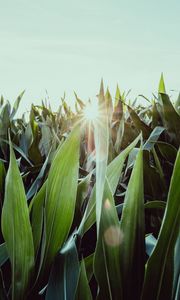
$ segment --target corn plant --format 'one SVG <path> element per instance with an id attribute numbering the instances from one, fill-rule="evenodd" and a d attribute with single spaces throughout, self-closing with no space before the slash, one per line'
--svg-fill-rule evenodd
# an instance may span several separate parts
<path id="1" fill-rule="evenodd" d="M 105 93 L 102 82 L 97 101 L 100 113 L 98 119 L 88 122 L 84 118 L 85 103 L 75 94 L 76 99 L 75 112 L 67 105 L 65 97 L 55 114 L 45 102 L 38 106 L 32 104 L 29 117 L 15 118 L 23 93 L 17 99 L 13 107 L 1 97 L 0 106 L 0 196 L 1 205 L 0 260 L 0 299 L 56 299 L 69 299 L 82 300 L 87 299 L 152 300 L 178 300 L 180 296 L 180 261 L 179 257 L 180 243 L 180 208 L 179 204 L 180 194 L 180 121 L 179 100 L 172 102 L 166 92 L 163 76 L 161 76 L 158 93 L 151 101 L 143 96 L 148 105 L 137 105 L 128 99 L 128 95 L 117 89 L 114 101 L 108 89 Z"/>

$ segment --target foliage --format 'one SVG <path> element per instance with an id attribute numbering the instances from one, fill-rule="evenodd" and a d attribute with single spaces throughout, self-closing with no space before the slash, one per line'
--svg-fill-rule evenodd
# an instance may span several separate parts
<path id="1" fill-rule="evenodd" d="M 90 128 L 88 123 L 83 120 L 83 111 L 86 104 L 76 95 L 75 111 L 68 106 L 64 97 L 57 111 L 53 112 L 50 106 L 44 102 L 40 105 L 32 105 L 29 115 L 15 118 L 24 92 L 18 97 L 13 106 L 1 96 L 0 103 L 0 200 L 1 204 L 0 259 L 0 299 L 66 299 L 87 300 L 91 299 L 154 300 L 177 300 L 179 296 L 180 268 L 179 252 L 180 238 L 180 208 L 179 204 L 180 194 L 180 117 L 179 98 L 173 103 L 166 92 L 163 75 L 160 80 L 158 95 L 151 100 L 141 96 L 146 103 L 137 104 L 128 100 L 128 95 L 121 92 L 118 86 L 114 100 L 108 89 L 105 94 L 102 82 L 97 101 L 101 112 L 101 123 L 92 123 Z"/>

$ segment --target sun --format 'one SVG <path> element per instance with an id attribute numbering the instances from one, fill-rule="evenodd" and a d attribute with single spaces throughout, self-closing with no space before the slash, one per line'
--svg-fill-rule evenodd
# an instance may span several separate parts
<path id="1" fill-rule="evenodd" d="M 85 107 L 83 111 L 83 115 L 85 120 L 91 122 L 98 120 L 99 116 L 99 111 L 98 102 L 96 101 L 92 101 L 94 102 L 88 102 Z"/>

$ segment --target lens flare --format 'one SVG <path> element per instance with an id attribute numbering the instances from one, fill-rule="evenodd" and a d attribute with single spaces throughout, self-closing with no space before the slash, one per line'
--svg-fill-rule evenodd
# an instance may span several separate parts
<path id="1" fill-rule="evenodd" d="M 107 245 L 110 246 L 115 247 L 121 244 L 123 240 L 123 235 L 124 237 L 122 230 L 117 226 L 111 225 L 104 233 L 104 238 Z"/>
<path id="2" fill-rule="evenodd" d="M 86 120 L 92 122 L 98 120 L 99 116 L 99 111 L 98 102 L 96 101 L 92 102 L 88 102 L 83 111 L 83 115 Z"/>

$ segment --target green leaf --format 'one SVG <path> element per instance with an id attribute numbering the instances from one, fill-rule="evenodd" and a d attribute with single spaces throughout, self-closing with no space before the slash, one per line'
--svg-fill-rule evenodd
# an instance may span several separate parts
<path id="1" fill-rule="evenodd" d="M 140 138 L 140 134 L 132 143 L 115 158 L 107 167 L 106 175 L 110 185 L 112 193 L 114 194 L 118 184 L 124 164 L 125 161 L 131 150 L 135 147 L 138 142 Z M 96 183 L 95 185 L 91 193 L 91 194 L 87 207 L 80 225 L 78 231 L 79 234 L 82 235 L 94 224 L 96 219 L 95 213 L 95 209 L 96 189 Z"/>
<path id="2" fill-rule="evenodd" d="M 177 239 L 179 234 L 180 224 L 180 208 L 179 204 L 180 192 L 180 184 L 179 186 L 180 178 L 180 150 L 178 152 L 171 180 L 167 203 L 165 212 L 162 224 L 158 238 L 156 246 L 154 250 L 147 263 L 145 278 L 142 296 L 142 300 L 150 300 L 155 299 L 162 300 L 160 299 L 167 300 L 171 299 L 172 294 L 173 276 L 173 264 L 174 250 Z"/>
<path id="3" fill-rule="evenodd" d="M 80 273 L 78 285 L 76 292 L 76 300 L 92 300 L 92 296 L 91 291 L 89 285 L 87 276 L 86 271 L 84 259 L 82 259 L 80 269 Z"/>
<path id="4" fill-rule="evenodd" d="M 121 99 L 121 94 L 118 84 L 117 85 L 116 90 L 115 99 L 116 103 L 115 101 L 115 107 L 116 105 Z"/>
<path id="5" fill-rule="evenodd" d="M 128 160 L 126 166 L 125 174 L 127 174 L 128 169 L 132 168 L 135 162 L 137 155 L 139 151 L 139 148 L 135 147 L 134 147 L 130 153 L 128 157 Z"/>
<path id="6" fill-rule="evenodd" d="M 42 158 L 41 153 L 39 147 L 40 139 L 41 139 L 40 135 L 40 131 L 38 123 L 32 118 L 31 121 L 31 125 L 33 136 L 33 140 L 29 149 L 28 152 L 30 159 L 32 160 L 34 164 L 37 164 L 42 163 Z"/>
<path id="7" fill-rule="evenodd" d="M 99 105 L 104 105 L 105 103 L 104 88 L 103 79 L 101 79 L 100 89 L 98 97 Z"/>
<path id="8" fill-rule="evenodd" d="M 148 150 L 148 151 L 152 150 L 152 149 L 159 138 L 161 134 L 165 129 L 166 128 L 158 126 L 154 128 L 145 144 L 144 143 L 143 150 Z"/>
<path id="9" fill-rule="evenodd" d="M 180 295 L 180 261 L 179 257 L 180 249 L 180 234 L 179 234 L 176 244 L 175 248 L 174 263 L 174 270 L 173 287 L 173 299 L 177 300 Z"/>
<path id="10" fill-rule="evenodd" d="M 121 145 L 123 139 L 124 131 L 124 117 L 122 117 L 119 124 L 117 134 L 116 141 L 114 147 L 116 151 L 117 155 L 120 151 Z"/>
<path id="11" fill-rule="evenodd" d="M 130 179 L 126 193 L 123 208 L 121 220 L 121 231 L 123 235 L 122 243 L 120 249 L 121 266 L 122 274 L 123 298 L 128 300 L 133 299 L 139 299 L 143 282 L 144 275 L 145 257 L 145 241 L 144 208 L 143 183 L 143 152 L 141 148 L 137 155 L 135 163 Z"/>
<path id="12" fill-rule="evenodd" d="M 101 111 L 100 118 L 99 122 L 95 121 L 93 125 L 94 125 L 94 138 L 95 142 L 96 160 L 96 219 L 97 233 L 98 235 L 101 211 L 102 205 L 102 200 L 104 189 L 105 178 L 108 159 L 109 139 L 108 117 L 105 105 L 105 101 L 101 103 L 104 93 L 103 95 L 103 86 L 101 86 L 101 88 L 99 98 L 99 110 Z"/>
<path id="13" fill-rule="evenodd" d="M 166 207 L 166 202 L 162 201 L 154 200 L 155 201 L 150 201 L 146 203 L 145 204 L 145 209 L 160 209 L 164 210 Z"/>
<path id="14" fill-rule="evenodd" d="M 148 151 L 143 151 L 143 160 L 144 178 L 144 192 L 148 200 L 149 199 L 158 199 L 162 200 L 166 195 L 163 187 L 161 178 L 159 173 L 157 169 L 152 163 L 151 159 L 150 154 Z"/>
<path id="15" fill-rule="evenodd" d="M 25 89 L 17 98 L 14 104 L 12 112 L 10 117 L 11 119 L 11 121 L 14 117 L 19 107 L 20 102 L 25 92 Z"/>
<path id="16" fill-rule="evenodd" d="M 42 232 L 43 226 L 44 205 L 46 193 L 46 190 L 47 180 L 42 186 L 38 192 L 31 201 L 30 207 L 31 215 L 32 230 L 34 243 L 35 254 L 37 257 L 37 255 L 41 241 Z"/>
<path id="17" fill-rule="evenodd" d="M 0 202 L 2 202 L 1 196 L 2 197 L 3 197 L 4 187 L 5 177 L 6 173 L 4 165 L 4 164 L 0 159 Z"/>
<path id="18" fill-rule="evenodd" d="M 62 300 L 71 299 L 71 300 L 75 299 L 75 294 L 78 283 L 79 273 L 79 264 L 78 255 L 74 239 L 73 239 L 67 243 L 62 249 L 55 259 L 54 264 L 53 264 L 50 276 L 45 300 Z"/>
<path id="19" fill-rule="evenodd" d="M 161 75 L 159 83 L 158 93 L 166 93 L 164 80 L 163 73 L 161 73 Z"/>
<path id="20" fill-rule="evenodd" d="M 0 268 L 0 299 L 3 300 L 8 300 L 8 299 L 4 283 L 3 274 Z"/>
<path id="21" fill-rule="evenodd" d="M 152 128 L 154 128 L 159 125 L 162 125 L 161 115 L 159 111 L 158 110 L 158 106 L 161 104 L 154 102 L 156 101 L 153 101 L 152 106 Z"/>
<path id="22" fill-rule="evenodd" d="M 29 213 L 23 184 L 22 180 L 17 164 L 15 156 L 13 151 L 11 141 L 10 144 L 10 163 L 8 171 L 6 178 L 5 191 L 5 196 L 4 203 L 2 211 L 2 218 L 1 220 L 3 236 L 6 243 L 7 251 L 11 262 L 12 272 L 12 298 L 20 300 L 20 299 L 24 299 L 27 289 L 29 285 L 30 278 L 34 267 L 34 249 L 32 233 L 29 217 Z"/>
<path id="23" fill-rule="evenodd" d="M 120 92 L 118 85 L 117 84 L 115 99 L 114 107 L 113 116 L 113 121 L 120 121 L 121 117 L 122 119 L 123 113 L 123 99 Z"/>
<path id="24" fill-rule="evenodd" d="M 77 190 L 76 204 L 75 209 L 73 224 L 75 227 L 79 226 L 80 223 L 82 218 L 82 215 L 84 211 L 84 203 L 85 199 L 87 199 L 88 194 L 91 180 L 92 174 L 92 172 L 90 172 L 87 176 L 82 179 L 81 180 L 78 185 Z"/>
<path id="25" fill-rule="evenodd" d="M 44 120 L 44 123 L 42 124 L 41 131 L 41 139 L 39 143 L 39 148 L 42 156 L 48 156 L 49 153 L 51 148 L 54 141 L 53 140 L 53 135 L 52 131 L 54 131 L 50 128 L 49 124 L 47 125 Z"/>
<path id="26" fill-rule="evenodd" d="M 6 246 L 6 243 L 4 243 L 0 245 L 0 267 L 6 262 L 8 258 L 8 254 Z"/>
<path id="27" fill-rule="evenodd" d="M 94 253 L 93 253 L 88 256 L 84 258 L 84 260 L 86 271 L 88 281 L 90 281 L 93 275 L 93 267 Z"/>
<path id="28" fill-rule="evenodd" d="M 108 88 L 107 89 L 105 96 L 105 103 L 108 114 L 108 119 L 110 123 L 112 119 L 113 109 L 113 104 L 111 95 Z"/>
<path id="29" fill-rule="evenodd" d="M 49 162 L 49 154 L 46 158 L 46 159 L 38 175 L 33 183 L 29 189 L 26 196 L 28 201 L 32 196 L 34 196 L 38 190 L 41 185 L 44 175 L 45 172 Z"/>
<path id="30" fill-rule="evenodd" d="M 79 98 L 75 92 L 74 93 L 76 100 L 79 105 L 81 110 L 85 107 L 85 105 L 83 101 Z"/>
<path id="31" fill-rule="evenodd" d="M 21 149 L 21 148 L 16 145 L 15 144 L 11 142 L 13 149 L 17 151 L 29 164 L 30 166 L 34 166 L 33 165 L 26 155 Z M 7 144 L 9 144 L 9 141 L 2 139 L 3 142 Z"/>
<path id="32" fill-rule="evenodd" d="M 133 122 L 135 127 L 140 131 L 142 131 L 143 137 L 144 139 L 148 139 L 149 135 L 151 134 L 151 130 L 150 126 L 148 126 L 145 122 L 141 120 L 137 113 L 136 113 L 134 109 L 133 109 L 129 106 L 127 105 L 130 116 Z"/>
<path id="33" fill-rule="evenodd" d="M 175 103 L 175 108 L 178 114 L 180 115 L 180 92 L 178 96 L 178 97 Z"/>
<path id="34" fill-rule="evenodd" d="M 111 300 L 122 299 L 121 279 L 120 268 L 120 250 L 122 239 L 122 234 L 120 228 L 118 217 L 115 206 L 113 197 L 108 180 L 106 180 L 103 198 L 101 218 L 100 221 L 99 234 L 96 246 L 94 257 L 94 273 L 97 280 L 99 286 L 99 290 L 97 299 L 107 300 L 109 299 Z"/>
<path id="35" fill-rule="evenodd" d="M 43 265 L 42 269 L 46 268 L 48 270 L 56 254 L 63 244 L 67 237 L 72 223 L 74 214 L 78 179 L 79 159 L 80 127 L 76 126 L 71 133 L 67 139 L 60 147 L 56 154 L 51 166 L 48 177 L 47 182 L 46 189 L 45 212 L 45 218 L 44 237 L 46 237 L 45 245 L 45 249 L 42 249 L 42 253 Z"/>
<path id="36" fill-rule="evenodd" d="M 163 119 L 164 125 L 167 130 L 170 134 L 172 139 L 176 144 L 178 147 L 180 143 L 180 133 L 179 135 L 180 129 L 180 116 L 176 111 L 170 100 L 168 95 L 166 94 L 162 94 L 161 92 L 160 97 L 163 104 L 163 113 L 164 117 Z"/>
<path id="37" fill-rule="evenodd" d="M 80 210 L 87 195 L 89 186 L 91 180 L 92 172 L 90 172 L 87 176 L 82 179 L 78 185 L 77 192 L 77 198 L 76 205 L 79 210 Z"/>
<path id="38" fill-rule="evenodd" d="M 141 135 L 141 133 L 137 138 L 122 151 L 108 166 L 107 169 L 107 175 L 106 173 L 111 189 L 113 194 L 115 193 L 118 183 L 120 179 L 122 170 L 124 165 L 124 163 L 127 157 L 134 147 L 136 146 L 140 139 Z"/>
<path id="39" fill-rule="evenodd" d="M 28 152 L 33 140 L 33 135 L 31 126 L 30 122 L 29 122 L 26 127 L 24 131 L 25 132 L 22 132 L 19 142 L 19 147 L 21 150 L 25 155 L 26 156 L 28 156 Z"/>
<path id="40" fill-rule="evenodd" d="M 157 242 L 157 241 L 152 234 L 150 234 L 146 237 L 145 241 L 146 245 L 146 252 L 148 255 L 149 256 L 151 255 Z"/>
<path id="41" fill-rule="evenodd" d="M 177 150 L 173 145 L 163 142 L 158 141 L 157 144 L 157 146 L 162 156 L 168 161 L 174 164 L 177 154 Z"/>

